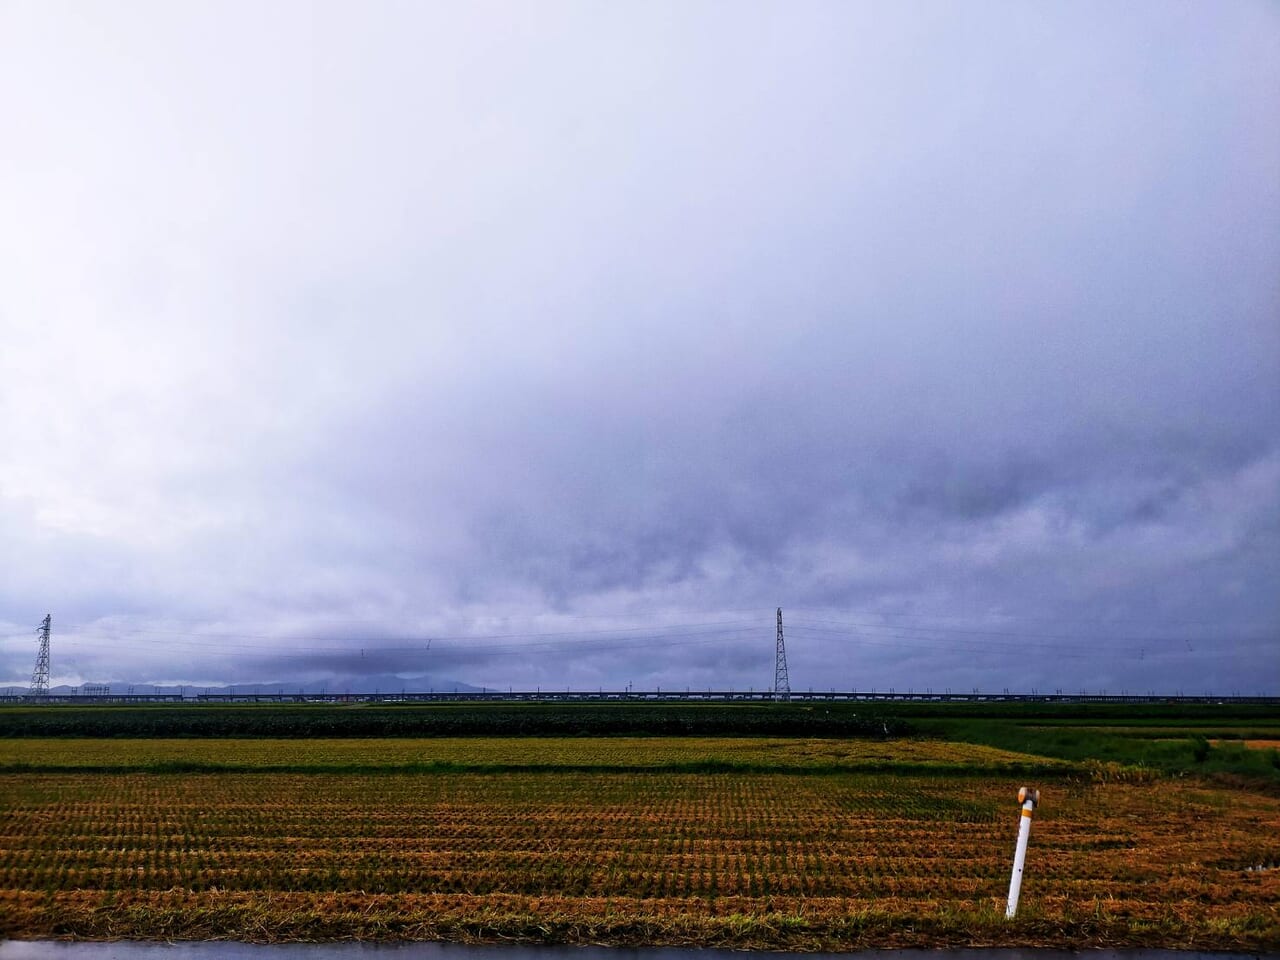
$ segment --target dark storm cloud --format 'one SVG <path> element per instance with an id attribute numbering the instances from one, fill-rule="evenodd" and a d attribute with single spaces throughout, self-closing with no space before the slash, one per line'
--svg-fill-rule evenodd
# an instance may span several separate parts
<path id="1" fill-rule="evenodd" d="M 400 674 L 411 676 L 423 673 L 425 645 L 417 649 L 402 647 L 386 649 L 352 647 L 348 650 L 335 650 L 278 654 L 272 653 L 252 658 L 254 674 L 263 679 L 285 679 L 293 677 L 308 679 L 319 676 L 355 676 L 379 674 Z"/>

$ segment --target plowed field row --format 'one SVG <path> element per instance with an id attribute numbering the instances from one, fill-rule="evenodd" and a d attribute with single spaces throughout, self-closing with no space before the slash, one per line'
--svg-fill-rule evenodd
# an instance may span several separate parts
<path id="1" fill-rule="evenodd" d="M 1280 944 L 1280 870 L 1248 868 L 1280 863 L 1280 800 L 1246 792 L 1229 793 L 1193 784 L 1052 784 L 1036 819 L 1020 918 L 1011 926 L 1000 918 L 1018 818 L 1007 779 L 853 774 L 590 774 L 567 771 L 436 776 L 227 773 L 189 776 L 25 773 L 0 780 L 0 936 L 230 936 L 249 939 L 365 936 L 553 939 L 846 948 L 863 944 L 1017 943 L 1171 945 L 1256 949 Z"/>
<path id="2" fill-rule="evenodd" d="M 924 740 L 887 741 L 808 738 L 526 738 L 470 737 L 466 738 L 304 739 L 118 739 L 0 738 L 0 766 L 21 764 L 33 767 L 120 769 L 166 763 L 232 764 L 238 767 L 289 768 L 312 766 L 388 766 L 437 763 L 470 766 L 511 766 L 658 767 L 675 764 L 720 763 L 789 768 L 899 764 L 991 767 L 1014 766 L 1066 767 L 1066 763 L 981 745 Z"/>

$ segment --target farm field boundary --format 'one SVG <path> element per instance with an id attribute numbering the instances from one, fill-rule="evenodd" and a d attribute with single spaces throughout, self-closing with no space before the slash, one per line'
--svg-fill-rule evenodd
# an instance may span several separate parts
<path id="1" fill-rule="evenodd" d="M 970 776 L 979 769 L 993 774 L 1055 776 L 1085 773 L 1086 766 L 981 745 L 927 740 L 872 741 L 823 738 L 624 738 L 470 738 L 303 739 L 98 739 L 29 738 L 0 740 L 0 772 L 143 772 L 166 773 L 229 772 L 358 773 L 401 772 L 432 773 L 555 770 L 603 773 L 685 772 L 828 774 L 852 770 Z"/>
<path id="2" fill-rule="evenodd" d="M 1262 788 L 1280 791 L 1280 750 L 1251 746 L 1245 741 L 1275 739 L 1268 725 L 1256 724 L 1234 736 L 1213 723 L 1164 727 L 1143 725 L 1128 727 L 1112 724 L 1101 726 L 1065 723 L 1048 724 L 986 719 L 932 719 L 915 721 L 920 734 L 950 741 L 975 744 L 1078 763 L 1097 764 L 1154 774 L 1243 777 Z"/>

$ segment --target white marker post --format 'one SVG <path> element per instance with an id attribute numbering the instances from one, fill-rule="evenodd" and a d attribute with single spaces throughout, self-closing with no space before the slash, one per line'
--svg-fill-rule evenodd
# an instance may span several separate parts
<path id="1" fill-rule="evenodd" d="M 1014 918 L 1017 910 L 1033 811 L 1039 800 L 1039 790 L 1023 787 L 1018 791 L 1018 799 L 1021 806 L 1021 816 L 1015 856 L 1008 897 L 1006 919 Z"/>

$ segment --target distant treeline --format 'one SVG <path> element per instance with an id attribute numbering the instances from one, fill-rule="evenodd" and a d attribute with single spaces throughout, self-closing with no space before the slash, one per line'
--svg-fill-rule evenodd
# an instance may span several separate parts
<path id="1" fill-rule="evenodd" d="M 1023 724 L 1075 727 L 1108 726 L 1117 721 L 1130 728 L 1179 728 L 1175 736 L 1186 736 L 1183 726 L 1232 722 L 1271 727 L 1278 717 L 1275 708 L 1256 704 L 1071 704 L 1024 702 L 975 703 L 811 703 L 545 703 L 461 702 L 442 704 L 306 704 L 20 705 L 0 707 L 0 737 L 360 737 L 646 735 L 731 736 L 735 735 L 887 738 L 914 734 L 968 740 L 960 731 L 973 721 L 1013 721 L 1001 732 L 998 745 L 1031 750 L 1031 744 L 1016 744 L 1008 737 Z M 992 742 L 986 732 L 976 742 Z M 1215 736 L 1233 736 L 1225 730 Z"/>
<path id="2" fill-rule="evenodd" d="M 879 709 L 891 709 L 896 716 L 909 718 L 982 719 L 1036 722 L 1066 722 L 1074 724 L 1100 724 L 1116 721 L 1131 724 L 1158 726 L 1205 722 L 1272 720 L 1280 718 L 1280 710 L 1275 703 L 1225 702 L 1212 703 L 1164 702 L 1150 703 L 1044 701 L 1028 700 L 992 701 L 901 701 L 882 705 Z"/>
<path id="3" fill-rule="evenodd" d="M 748 735 L 870 737 L 897 737 L 912 732 L 904 720 L 846 709 L 807 705 L 597 705 L 453 704 L 447 705 L 362 706 L 306 705 L 94 707 L 43 706 L 0 709 L 0 737 L 351 737 L 675 735 L 714 736 Z"/>

